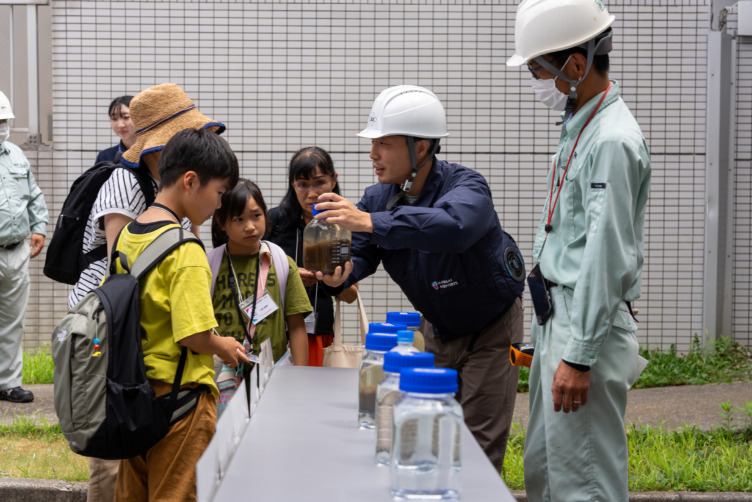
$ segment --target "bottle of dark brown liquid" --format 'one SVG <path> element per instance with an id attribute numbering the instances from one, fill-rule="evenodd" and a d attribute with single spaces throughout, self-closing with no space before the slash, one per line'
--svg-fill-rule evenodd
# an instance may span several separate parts
<path id="1" fill-rule="evenodd" d="M 338 265 L 342 267 L 350 260 L 351 246 L 351 232 L 343 226 L 335 223 L 329 223 L 324 220 L 318 220 L 314 218 L 305 228 L 303 234 L 303 267 L 311 271 L 321 271 L 325 273 L 333 273 Z M 317 211 L 315 204 L 312 210 L 313 217 L 323 211 Z"/>

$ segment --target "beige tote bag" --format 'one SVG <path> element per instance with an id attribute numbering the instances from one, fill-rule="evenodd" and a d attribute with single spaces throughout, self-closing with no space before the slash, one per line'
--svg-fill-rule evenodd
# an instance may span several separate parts
<path id="1" fill-rule="evenodd" d="M 334 318 L 334 331 L 333 342 L 331 346 L 324 348 L 323 355 L 323 367 L 350 368 L 359 368 L 364 351 L 365 339 L 368 329 L 368 322 L 366 314 L 359 292 L 357 292 L 357 303 L 359 311 L 359 320 L 361 335 L 361 345 L 343 345 L 341 313 L 342 305 L 340 298 L 336 299 Z"/>

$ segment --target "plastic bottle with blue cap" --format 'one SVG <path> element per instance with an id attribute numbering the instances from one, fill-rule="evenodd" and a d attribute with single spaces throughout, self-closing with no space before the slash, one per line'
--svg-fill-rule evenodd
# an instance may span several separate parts
<path id="1" fill-rule="evenodd" d="M 421 352 L 413 346 L 414 332 L 410 330 L 401 330 L 397 332 L 397 346 L 393 348 L 390 352 L 397 352 L 402 354 L 417 353 Z"/>
<path id="2" fill-rule="evenodd" d="M 405 353 L 395 352 L 396 348 L 385 354 L 383 368 L 385 377 L 377 387 L 376 408 L 376 462 L 380 465 L 388 465 L 390 459 L 393 422 L 393 405 L 401 395 L 399 388 L 400 372 L 404 368 L 429 367 L 434 367 L 434 354 L 415 351 Z"/>
<path id="3" fill-rule="evenodd" d="M 461 483 L 461 431 L 463 416 L 461 407 L 454 397 L 458 387 L 458 379 L 456 370 L 442 368 L 410 368 L 401 370 L 399 387 L 402 394 L 393 407 L 394 425 L 390 463 L 390 490 L 393 497 L 403 500 L 454 500 L 459 498 Z"/>
<path id="4" fill-rule="evenodd" d="M 417 312 L 407 312 L 396 311 L 392 312 L 387 312 L 386 319 L 386 323 L 403 324 L 407 327 L 405 329 L 413 331 L 413 340 L 412 345 L 418 350 L 422 352 L 425 351 L 425 343 L 423 335 L 419 330 L 421 323 L 421 314 Z"/>
<path id="5" fill-rule="evenodd" d="M 361 429 L 375 429 L 376 394 L 379 383 L 384 379 L 383 364 L 384 354 L 397 345 L 397 335 L 392 333 L 370 332 L 366 335 L 365 350 L 361 363 L 359 372 L 358 409 L 358 424 Z"/>
<path id="6" fill-rule="evenodd" d="M 350 260 L 351 250 L 351 232 L 343 226 L 336 223 L 330 223 L 323 219 L 318 221 L 315 217 L 305 227 L 303 233 L 303 265 L 306 269 L 330 274 L 335 272 L 337 266 L 343 267 Z M 323 212 L 316 209 L 316 204 L 312 209 L 313 216 Z"/>

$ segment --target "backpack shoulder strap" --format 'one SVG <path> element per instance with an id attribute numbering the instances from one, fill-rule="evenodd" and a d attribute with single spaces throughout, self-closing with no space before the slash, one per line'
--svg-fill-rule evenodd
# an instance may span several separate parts
<path id="1" fill-rule="evenodd" d="M 270 248 L 279 284 L 281 304 L 284 311 L 286 287 L 289 275 L 289 270 L 290 268 L 286 253 L 284 251 L 281 247 L 270 241 L 264 241 Z"/>
<path id="2" fill-rule="evenodd" d="M 203 244 L 201 240 L 193 234 L 184 230 L 182 227 L 171 227 L 164 231 L 151 242 L 138 257 L 131 267 L 130 273 L 139 279 L 165 258 L 172 251 L 184 243 L 191 241 L 198 243 L 203 249 Z"/>
<path id="3" fill-rule="evenodd" d="M 211 295 L 213 298 L 214 289 L 216 281 L 217 276 L 219 271 L 226 246 L 226 243 L 211 250 L 207 255 L 212 276 L 211 281 Z"/>

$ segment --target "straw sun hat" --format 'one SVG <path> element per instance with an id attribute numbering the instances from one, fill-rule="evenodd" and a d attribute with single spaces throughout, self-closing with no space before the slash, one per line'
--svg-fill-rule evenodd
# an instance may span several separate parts
<path id="1" fill-rule="evenodd" d="M 201 114 L 193 102 L 179 86 L 173 83 L 164 83 L 147 89 L 136 95 L 132 100 L 129 108 L 131 119 L 136 130 L 136 142 L 122 155 L 121 163 L 128 167 L 137 168 L 142 157 L 151 153 L 161 151 L 174 134 L 186 128 L 200 129 L 208 127 L 220 135 L 225 129 L 225 125 Z"/>

